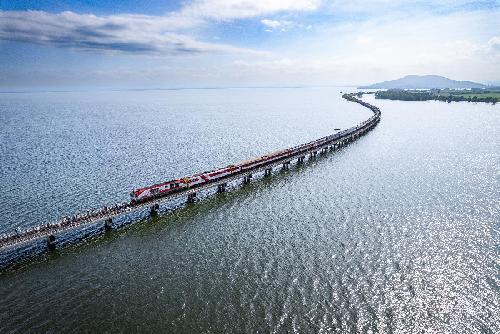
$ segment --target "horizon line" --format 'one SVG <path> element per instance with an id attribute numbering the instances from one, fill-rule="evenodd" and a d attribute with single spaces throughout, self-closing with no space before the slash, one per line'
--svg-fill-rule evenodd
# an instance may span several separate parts
<path id="1" fill-rule="evenodd" d="M 262 88 L 281 89 L 315 88 L 324 87 L 357 87 L 360 85 L 354 85 L 301 85 L 279 86 L 274 85 L 242 86 L 205 86 L 183 87 L 166 87 L 144 88 L 108 88 L 86 89 L 71 89 L 67 90 L 61 89 L 39 90 L 35 89 L 31 90 L 22 89 L 16 90 L 0 90 L 0 94 L 11 94 L 34 93 L 59 93 L 82 92 L 109 92 L 132 91 L 162 91 L 185 90 L 211 90 L 234 89 L 264 89 Z"/>

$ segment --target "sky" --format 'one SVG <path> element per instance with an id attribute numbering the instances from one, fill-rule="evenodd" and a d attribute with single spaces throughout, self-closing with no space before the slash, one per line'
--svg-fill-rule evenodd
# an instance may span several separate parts
<path id="1" fill-rule="evenodd" d="M 459 80 L 471 80 L 489 84 L 500 84 L 500 1 L 437 0 L 433 1 L 351 0 L 184 0 L 180 1 L 138 0 L 0 0 L 0 90 L 143 89 L 148 88 L 349 85 L 359 85 L 398 78 L 410 74 L 436 74 Z"/>

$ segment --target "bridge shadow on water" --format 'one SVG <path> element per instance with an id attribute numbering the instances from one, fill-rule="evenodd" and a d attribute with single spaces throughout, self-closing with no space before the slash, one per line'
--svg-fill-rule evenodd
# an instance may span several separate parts
<path id="1" fill-rule="evenodd" d="M 218 194 L 215 189 L 205 190 L 200 193 L 195 203 L 187 203 L 185 198 L 175 200 L 161 204 L 157 216 L 149 216 L 149 209 L 144 209 L 116 219 L 113 223 L 113 229 L 106 231 L 102 221 L 79 230 L 70 231 L 57 236 L 57 248 L 48 251 L 46 239 L 42 239 L 17 247 L 0 252 L 0 275 L 16 272 L 35 264 L 53 261 L 66 255 L 84 252 L 90 248 L 106 246 L 126 237 L 149 237 L 167 229 L 185 228 L 187 224 L 196 222 L 196 218 L 209 211 L 217 210 L 228 204 L 234 204 L 251 194 L 255 194 L 263 191 L 267 188 L 277 186 L 286 179 L 306 171 L 306 170 L 328 162 L 333 158 L 343 154 L 343 150 L 365 139 L 362 137 L 348 145 L 321 153 L 312 158 L 305 159 L 303 163 L 294 162 L 289 169 L 276 168 L 270 176 L 266 177 L 262 171 L 256 174 L 250 183 L 245 184 L 240 180 L 229 183 L 226 191 Z"/>

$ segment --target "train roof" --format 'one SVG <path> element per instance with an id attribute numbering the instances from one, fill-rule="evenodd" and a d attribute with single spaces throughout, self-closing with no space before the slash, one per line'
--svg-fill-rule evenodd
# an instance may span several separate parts
<path id="1" fill-rule="evenodd" d="M 234 164 L 234 166 L 237 166 L 246 164 L 263 159 L 263 158 L 272 156 L 277 155 L 284 152 L 288 151 L 290 149 L 286 148 L 288 149 L 283 149 L 279 150 L 269 153 L 265 154 L 261 156 L 255 157 L 243 161 L 237 162 L 239 163 Z"/>

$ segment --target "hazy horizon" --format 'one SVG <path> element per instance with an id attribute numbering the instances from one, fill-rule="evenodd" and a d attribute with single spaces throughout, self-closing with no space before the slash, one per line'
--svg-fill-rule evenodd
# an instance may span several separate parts
<path id="1" fill-rule="evenodd" d="M 242 0 L 151 1 L 146 4 L 136 0 L 97 2 L 64 0 L 56 3 L 45 1 L 0 2 L 0 60 L 3 65 L 0 69 L 0 91 L 34 90 L 155 89 L 218 87 L 356 86 L 400 78 L 406 75 L 437 74 L 456 80 L 467 80 L 496 85 L 500 84 L 500 29 L 500 3 L 496 1 L 403 1 L 395 3 L 385 0 L 367 1 L 330 1 L 312 0 L 250 1 Z"/>

